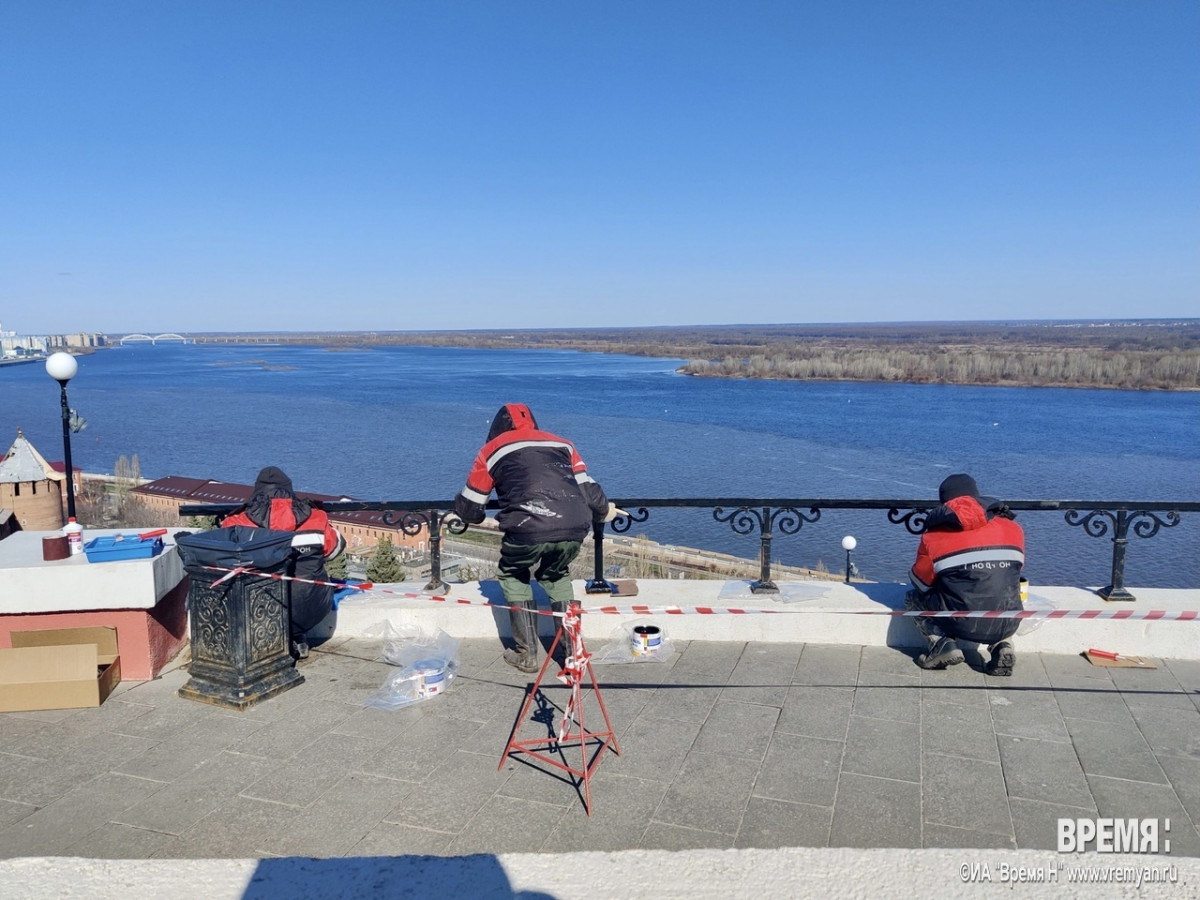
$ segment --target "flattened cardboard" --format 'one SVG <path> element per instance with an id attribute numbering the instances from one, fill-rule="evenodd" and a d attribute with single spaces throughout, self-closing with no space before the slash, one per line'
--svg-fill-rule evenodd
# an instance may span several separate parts
<path id="1" fill-rule="evenodd" d="M 618 580 L 611 582 L 615 588 L 612 595 L 624 597 L 639 595 L 638 586 L 636 579 L 628 579 L 626 580 Z"/>
<path id="2" fill-rule="evenodd" d="M 102 703 L 120 681 L 120 663 L 115 629 L 107 627 L 81 628 L 12 632 L 12 649 L 0 649 L 0 712 L 95 707 Z"/>
<path id="3" fill-rule="evenodd" d="M 1158 666 L 1143 657 L 1122 657 L 1118 659 L 1111 659 L 1099 657 L 1095 657 L 1089 654 L 1084 654 L 1093 665 L 1104 667 L 1137 668 L 1144 669 L 1154 669 Z"/>

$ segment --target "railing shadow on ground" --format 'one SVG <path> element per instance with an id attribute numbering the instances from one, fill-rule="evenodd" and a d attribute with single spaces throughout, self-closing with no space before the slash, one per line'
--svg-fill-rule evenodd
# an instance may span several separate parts
<path id="1" fill-rule="evenodd" d="M 615 534 L 625 534 L 633 525 L 646 523 L 655 509 L 709 509 L 714 520 L 729 525 L 736 535 L 759 534 L 759 578 L 749 586 L 754 593 L 775 594 L 780 590 L 772 579 L 772 544 L 775 534 L 795 535 L 806 525 L 819 522 L 823 510 L 885 511 L 887 520 L 916 536 L 923 532 L 928 512 L 939 505 L 937 500 L 916 499 L 794 498 L 708 498 L 625 498 L 612 501 L 625 512 L 606 526 Z M 1131 601 L 1136 599 L 1124 585 L 1125 560 L 1130 536 L 1151 539 L 1162 529 L 1178 526 L 1182 513 L 1200 512 L 1200 502 L 1097 500 L 1013 500 L 1004 502 L 1001 513 L 1022 511 L 1063 513 L 1066 525 L 1081 528 L 1087 536 L 1101 538 L 1110 535 L 1113 546 L 1109 582 L 1096 593 L 1107 601 Z M 426 590 L 445 591 L 450 587 L 442 578 L 441 555 L 442 532 L 461 535 L 470 528 L 453 514 L 454 500 L 415 501 L 329 501 L 317 504 L 329 513 L 367 511 L 381 511 L 383 522 L 410 535 L 429 534 L 431 573 Z M 593 524 L 593 576 L 587 583 L 587 593 L 613 594 L 617 587 L 605 577 L 604 548 L 605 522 Z M 181 516 L 224 516 L 239 508 L 231 504 L 185 504 L 178 509 Z M 500 508 L 494 499 L 486 506 L 490 511 Z"/>

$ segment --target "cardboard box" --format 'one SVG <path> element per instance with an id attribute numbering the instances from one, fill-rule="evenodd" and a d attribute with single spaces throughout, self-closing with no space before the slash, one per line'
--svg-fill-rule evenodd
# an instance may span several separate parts
<path id="1" fill-rule="evenodd" d="M 12 632 L 12 649 L 0 649 L 0 712 L 96 707 L 102 703 L 120 681 L 120 663 L 115 627 L 85 627 L 81 628 Z"/>

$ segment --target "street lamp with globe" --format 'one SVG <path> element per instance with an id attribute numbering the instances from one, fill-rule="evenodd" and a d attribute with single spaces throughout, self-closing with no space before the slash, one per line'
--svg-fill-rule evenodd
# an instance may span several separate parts
<path id="1" fill-rule="evenodd" d="M 842 539 L 841 544 L 846 553 L 846 568 L 845 583 L 850 584 L 851 574 L 858 574 L 851 560 L 851 551 L 855 549 L 857 542 L 853 536 L 847 535 Z"/>
<path id="2" fill-rule="evenodd" d="M 67 384 L 78 371 L 78 363 L 71 354 L 59 351 L 49 356 L 46 361 L 46 372 L 60 384 L 64 453 L 64 461 L 66 480 L 67 514 L 69 520 L 75 518 L 74 475 L 71 454 L 70 434 L 71 430 L 71 415 L 67 394 Z"/>

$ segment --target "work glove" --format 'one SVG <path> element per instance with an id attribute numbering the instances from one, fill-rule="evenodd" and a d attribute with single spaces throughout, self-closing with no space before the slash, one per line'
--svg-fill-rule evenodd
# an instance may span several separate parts
<path id="1" fill-rule="evenodd" d="M 610 501 L 603 520 L 605 523 L 609 523 L 619 516 L 628 516 L 628 513 L 624 510 L 618 507 L 612 502 Z"/>

